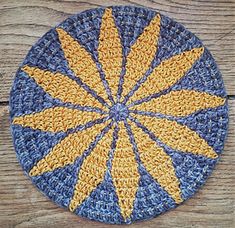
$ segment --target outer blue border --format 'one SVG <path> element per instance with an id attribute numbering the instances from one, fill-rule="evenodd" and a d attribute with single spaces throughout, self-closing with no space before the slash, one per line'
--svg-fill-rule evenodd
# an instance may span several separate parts
<path id="1" fill-rule="evenodd" d="M 11 126 L 12 134 L 17 157 L 26 175 L 35 163 L 47 154 L 54 145 L 65 136 L 64 133 L 53 134 L 16 126 Z M 16 116 L 39 111 L 57 105 L 61 105 L 60 101 L 52 98 L 47 94 L 30 78 L 19 68 L 11 91 L 10 108 L 11 119 Z M 184 155 L 179 151 L 173 151 L 163 145 L 168 154 L 172 157 L 176 172 L 181 184 L 182 193 L 184 199 L 191 197 L 205 181 L 212 171 L 217 160 L 208 159 L 202 156 L 197 156 L 190 154 Z M 141 178 L 132 215 L 128 223 L 135 221 L 154 217 L 176 206 L 171 198 L 152 178 L 146 171 L 144 167 L 140 167 Z M 177 119 L 178 122 L 186 125 L 197 132 L 201 137 L 205 138 L 218 154 L 222 153 L 228 126 L 228 108 L 227 104 L 216 109 L 204 110 L 184 118 Z M 105 180 L 74 213 L 96 220 L 109 223 L 124 223 L 117 202 L 117 198 L 110 174 L 108 171 Z M 201 58 L 179 83 L 175 84 L 171 89 L 176 90 L 185 88 L 203 91 L 220 96 L 227 97 L 221 75 L 213 58 L 207 48 Z M 201 41 L 194 35 L 178 23 L 165 16 L 161 15 L 161 32 L 158 44 L 158 52 L 152 63 L 152 68 L 158 65 L 160 61 L 186 50 L 203 45 Z M 40 176 L 31 178 L 40 191 L 60 206 L 67 207 L 72 196 L 73 190 L 81 160 L 79 158 L 73 165 L 44 174 Z M 27 64 L 54 71 L 58 71 L 72 77 L 73 73 L 69 69 L 60 47 L 58 38 L 54 28 L 49 31 L 33 46 L 20 66 Z M 71 16 L 59 25 L 67 31 L 85 47 L 93 56 L 94 60 L 97 60 L 97 50 L 100 23 L 104 8 L 99 8 L 85 11 L 79 14 Z M 129 6 L 114 6 L 113 13 L 124 47 L 124 56 L 126 56 L 132 44 L 156 13 L 148 9 Z M 171 41 L 172 36 L 177 41 L 174 45 Z M 88 20 L 83 19 L 88 16 Z"/>

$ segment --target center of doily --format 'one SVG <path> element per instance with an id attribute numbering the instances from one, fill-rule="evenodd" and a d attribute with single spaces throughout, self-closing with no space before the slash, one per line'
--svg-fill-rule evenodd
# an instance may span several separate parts
<path id="1" fill-rule="evenodd" d="M 128 109 L 124 104 L 120 103 L 117 103 L 113 105 L 110 110 L 109 114 L 112 119 L 118 122 L 118 121 L 122 121 L 126 119 L 127 118 L 129 114 L 129 110 Z"/>

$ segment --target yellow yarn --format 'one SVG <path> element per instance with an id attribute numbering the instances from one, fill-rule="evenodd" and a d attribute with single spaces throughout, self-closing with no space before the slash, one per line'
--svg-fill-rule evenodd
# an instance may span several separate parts
<path id="1" fill-rule="evenodd" d="M 114 19 L 112 15 L 112 9 L 106 9 L 103 15 L 99 38 L 98 54 L 99 58 L 99 62 L 101 63 L 103 71 L 104 71 L 106 79 L 107 80 L 114 98 L 116 100 L 118 88 L 119 80 L 121 72 L 122 64 L 122 47 L 120 39 L 117 28 L 115 25 Z"/>
<path id="2" fill-rule="evenodd" d="M 125 127 L 123 122 L 120 122 L 119 127 L 120 129 L 118 135 L 118 139 L 112 163 L 112 168 L 111 172 L 114 185 L 116 189 L 116 193 L 118 197 L 118 201 L 121 211 L 122 216 L 126 220 L 131 214 L 133 209 L 136 192 L 137 192 L 140 175 L 138 171 L 138 165 L 136 161 L 134 151 Z"/>
<path id="3" fill-rule="evenodd" d="M 139 184 L 140 176 L 135 153 L 123 120 L 119 121 L 110 114 L 108 123 L 97 124 L 77 132 L 69 134 L 51 149 L 47 155 L 43 158 L 30 170 L 29 175 L 36 176 L 74 163 L 77 158 L 83 155 L 90 145 L 105 127 L 113 121 L 119 130 L 115 150 L 113 147 L 113 158 L 111 168 L 111 174 L 122 216 L 127 221 L 132 214 Z M 218 107 L 225 104 L 225 99 L 205 92 L 184 89 L 177 91 L 173 91 L 161 96 L 131 107 L 130 109 L 119 101 L 118 105 L 126 111 L 124 119 L 129 115 L 137 119 L 141 124 L 147 128 L 163 143 L 175 150 L 185 153 L 192 153 L 196 155 L 201 155 L 214 159 L 219 157 L 210 145 L 193 130 L 172 120 L 130 113 L 134 110 L 151 112 L 180 117 L 186 116 L 202 109 Z M 25 115 L 14 118 L 13 123 L 39 130 L 53 132 L 66 132 L 79 126 L 106 116 L 117 106 L 107 108 L 96 99 L 74 80 L 60 73 L 55 73 L 35 67 L 25 66 L 21 69 L 26 73 L 47 93 L 52 97 L 66 103 L 100 109 L 108 112 L 104 115 L 95 112 L 81 111 L 75 108 L 59 107 L 51 107 L 40 112 Z M 131 127 L 142 164 L 149 173 L 172 198 L 178 204 L 183 201 L 181 194 L 180 185 L 170 156 L 132 121 L 127 120 Z M 128 104 L 169 88 L 179 81 L 188 71 L 204 52 L 204 48 L 200 47 L 181 53 L 163 61 L 157 66 L 128 101 Z M 78 173 L 78 180 L 75 186 L 74 193 L 68 208 L 73 211 L 82 204 L 104 179 L 105 173 L 108 169 L 106 165 L 108 160 L 113 137 L 114 125 L 103 137 L 84 160 Z M 121 40 L 112 13 L 112 9 L 108 8 L 104 11 L 99 35 L 98 58 L 115 102 L 117 102 L 117 95 L 120 76 L 122 69 L 123 53 Z M 157 52 L 157 47 L 160 31 L 161 15 L 156 15 L 131 47 L 126 60 L 126 72 L 124 77 L 123 90 L 121 101 L 144 75 L 149 68 Z M 97 66 L 90 53 L 62 28 L 56 28 L 63 52 L 70 68 L 81 81 L 87 85 L 109 105 L 113 105 L 106 92 Z"/>
<path id="4" fill-rule="evenodd" d="M 164 114 L 173 116 L 180 117 L 186 116 L 191 114 L 202 109 L 210 108 L 214 108 L 223 105 L 227 101 L 223 98 L 203 92 L 200 92 L 192 90 L 180 90 L 178 91 L 171 91 L 171 92 L 154 99 L 151 99 L 150 101 L 142 103 L 138 105 L 131 107 L 131 110 L 137 110 L 146 111 Z"/>
<path id="5" fill-rule="evenodd" d="M 98 185 L 103 181 L 105 173 L 107 169 L 106 163 L 107 163 L 109 157 L 108 154 L 109 154 L 112 141 L 112 137 L 113 131 L 112 129 L 107 133 L 106 133 L 104 137 L 100 140 L 89 156 L 87 156 L 82 165 L 79 171 L 78 176 L 78 181 L 75 186 L 73 197 L 71 201 L 70 202 L 69 208 L 72 212 L 73 211 L 90 195 L 93 190 L 95 190 Z"/>
<path id="6" fill-rule="evenodd" d="M 77 127 L 79 125 L 83 125 L 90 121 L 103 117 L 104 116 L 100 114 L 95 112 L 84 112 L 87 114 L 83 117 L 84 111 L 69 108 L 61 107 L 52 107 L 54 108 L 49 108 L 42 111 L 38 113 L 35 113 L 17 117 L 14 118 L 13 123 L 14 124 L 19 124 L 24 127 L 29 127 L 33 129 L 38 129 L 44 131 L 57 132 L 61 132 L 59 131 L 65 132 L 69 129 Z"/>
<path id="7" fill-rule="evenodd" d="M 104 124 L 96 124 L 90 128 L 70 134 L 64 139 L 54 146 L 50 152 L 42 159 L 30 170 L 29 175 L 33 176 L 40 175 L 46 172 L 51 171 L 52 171 L 57 168 L 63 167 L 70 164 L 73 164 L 77 157 L 81 156 L 85 150 L 86 149 L 87 149 L 91 142 L 92 142 L 96 139 L 95 138 L 105 126 Z"/>
<path id="8" fill-rule="evenodd" d="M 41 86 L 44 90 L 46 92 L 52 96 L 54 98 L 60 99 L 62 101 L 66 103 L 71 103 L 75 105 L 88 106 L 90 106 L 100 108 L 105 108 L 102 104 L 89 93 L 80 86 L 73 80 L 71 79 L 67 76 L 63 75 L 60 73 L 51 73 L 53 72 L 43 70 L 36 67 L 25 66 L 21 69 L 35 80 L 39 86 Z"/>
<path id="9" fill-rule="evenodd" d="M 163 90 L 168 88 L 174 84 L 185 75 L 186 72 L 191 68 L 194 63 L 202 54 L 204 50 L 203 46 L 200 48 L 195 48 L 189 51 L 186 51 L 180 54 L 174 56 L 168 59 L 161 62 L 158 66 L 154 68 L 153 72 L 150 74 L 145 82 L 141 84 L 140 88 L 135 92 L 133 96 L 129 99 L 128 104 L 132 102 L 132 101 L 139 100 L 143 98 L 159 92 Z"/>
<path id="10" fill-rule="evenodd" d="M 60 28 L 56 28 L 60 40 L 62 49 L 67 60 L 69 65 L 70 69 L 72 69 L 76 76 L 78 77 L 91 88 L 100 96 L 105 99 L 107 103 L 110 103 L 106 92 L 95 63 L 90 54 L 72 37 L 66 32 L 62 29 Z"/>
<path id="11" fill-rule="evenodd" d="M 157 138 L 170 147 L 175 150 L 179 150 L 179 151 L 192 153 L 198 155 L 203 155 L 210 158 L 217 158 L 218 156 L 211 146 L 210 147 L 206 141 L 202 138 L 194 131 L 190 130 L 187 126 L 179 124 L 176 121 L 165 119 L 155 117 L 155 118 L 147 116 L 138 115 L 133 113 L 132 116 L 137 118 L 140 122 L 142 124 L 150 130 Z"/>
<path id="12" fill-rule="evenodd" d="M 163 149 L 156 144 L 152 139 L 132 122 L 130 120 L 129 124 L 131 124 L 132 131 L 134 135 L 137 145 L 139 154 L 141 161 L 146 169 L 152 176 L 168 193 L 175 201 L 176 203 L 180 203 L 183 201 L 181 197 L 181 191 L 179 186 L 180 184 L 178 179 L 176 176 L 171 157 L 165 153 Z"/>
<path id="13" fill-rule="evenodd" d="M 153 59 L 156 54 L 157 49 L 157 45 L 160 31 L 160 21 L 161 19 L 159 14 L 158 13 L 151 21 L 149 25 L 145 28 L 143 32 L 137 39 L 135 43 L 131 46 L 130 51 L 127 57 L 126 68 L 126 73 L 124 78 L 123 91 L 122 95 L 123 97 L 128 94 L 128 93 L 136 83 L 143 75 L 149 68 Z"/>

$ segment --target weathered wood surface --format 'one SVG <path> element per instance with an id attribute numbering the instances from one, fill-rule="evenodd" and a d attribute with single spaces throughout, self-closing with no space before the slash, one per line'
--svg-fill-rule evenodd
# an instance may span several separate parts
<path id="1" fill-rule="evenodd" d="M 231 94 L 235 91 L 235 80 L 233 80 L 235 73 L 235 0 L 229 1 L 230 0 L 191 1 L 163 0 L 165 1 L 142 0 L 120 0 L 112 1 L 96 0 L 80 1 L 32 0 L 28 1 L 12 0 L 0 0 L 0 59 L 1 69 L 0 76 L 1 90 L 0 101 L 7 101 L 10 87 L 18 65 L 20 64 L 33 43 L 34 43 L 46 32 L 52 27 L 64 20 L 68 16 L 75 13 L 80 12 L 86 9 L 117 4 L 145 6 L 161 12 L 175 19 L 183 24 L 198 36 L 210 50 L 214 56 L 222 72 L 228 93 Z"/>
<path id="2" fill-rule="evenodd" d="M 222 227 L 226 228 L 235 227 L 234 202 L 235 198 L 235 100 L 231 99 L 235 97 L 235 0 L 211 0 L 207 1 L 199 0 L 190 1 L 168 0 L 163 1 L 145 0 L 117 0 L 113 1 L 95 0 L 85 1 L 67 0 L 0 0 L 0 227 L 15 227 L 19 228 L 32 227 L 108 227 L 110 226 L 78 217 L 58 207 L 44 196 L 32 185 L 30 180 L 26 177 L 17 161 L 13 147 L 9 128 L 8 111 L 9 92 L 13 78 L 18 66 L 21 62 L 33 43 L 49 29 L 62 21 L 70 15 L 91 8 L 113 5 L 130 4 L 149 7 L 157 10 L 179 21 L 198 36 L 211 51 L 215 58 L 222 72 L 228 94 L 231 95 L 229 102 L 230 108 L 230 117 L 229 132 L 224 153 L 215 170 L 203 188 L 192 198 L 176 209 L 149 221 L 135 223 L 129 227 L 148 227 L 152 228 L 159 227 Z"/>
<path id="3" fill-rule="evenodd" d="M 32 227 L 88 227 L 105 228 L 110 226 L 104 224 L 87 220 L 79 217 L 57 206 L 38 191 L 32 184 L 30 180 L 26 177 L 17 161 L 12 143 L 9 127 L 9 117 L 8 106 L 0 106 L 0 118 L 1 122 L 0 131 L 0 143 L 1 141 L 0 153 L 0 227 L 15 227 L 19 228 Z M 226 143 L 225 149 L 220 161 L 204 186 L 196 195 L 174 210 L 149 221 L 139 222 L 132 225 L 129 227 L 138 228 L 147 227 L 151 228 L 160 227 L 216 227 L 232 228 L 235 224 L 234 221 L 235 177 L 235 100 L 229 100 L 230 110 L 230 127 Z"/>

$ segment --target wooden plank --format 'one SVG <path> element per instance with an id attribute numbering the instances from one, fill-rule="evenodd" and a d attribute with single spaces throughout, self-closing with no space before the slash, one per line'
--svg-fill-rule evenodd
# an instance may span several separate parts
<path id="1" fill-rule="evenodd" d="M 20 64 L 32 45 L 46 32 L 52 27 L 59 23 L 70 15 L 87 9 L 101 6 L 118 5 L 133 5 L 149 7 L 171 17 L 185 25 L 188 29 L 195 33 L 204 43 L 210 50 L 214 56 L 223 75 L 228 94 L 235 95 L 235 14 L 235 1 L 224 1 L 220 0 L 206 1 L 197 0 L 193 1 L 185 0 L 187 1 L 167 0 L 163 1 L 145 0 L 124 0 L 108 1 L 100 0 L 80 1 L 70 0 L 72 1 L 40 0 L 23 1 L 15 0 L 1 0 L 0 9 L 0 84 L 1 91 L 0 96 L 0 102 L 8 101 L 9 97 L 9 92 L 14 76 L 19 64 Z"/>
<path id="2" fill-rule="evenodd" d="M 16 228 L 43 227 L 68 227 L 107 228 L 111 226 L 100 223 L 91 221 L 84 218 L 79 217 L 57 206 L 43 195 L 33 186 L 31 182 L 24 174 L 16 158 L 12 143 L 9 127 L 9 117 L 8 106 L 0 106 L 0 159 L 0 221 L 1 227 L 18 227 Z M 147 227 L 150 228 L 160 227 L 207 227 L 230 228 L 234 227 L 234 209 L 235 183 L 234 184 L 235 173 L 235 100 L 229 100 L 230 112 L 230 118 L 229 131 L 224 151 L 220 161 L 204 186 L 195 196 L 187 201 L 182 205 L 175 209 L 154 219 L 142 222 L 135 223 L 130 227 L 137 228 Z M 111 227 L 120 227 L 115 225 Z"/>

